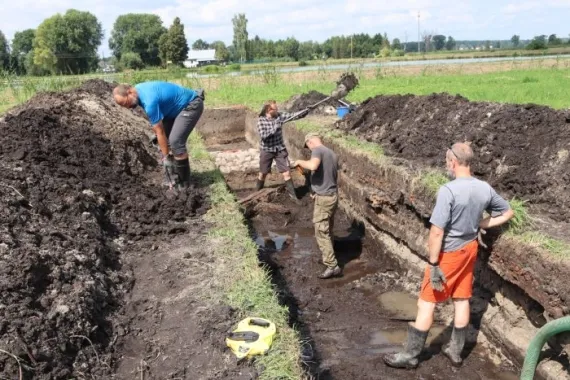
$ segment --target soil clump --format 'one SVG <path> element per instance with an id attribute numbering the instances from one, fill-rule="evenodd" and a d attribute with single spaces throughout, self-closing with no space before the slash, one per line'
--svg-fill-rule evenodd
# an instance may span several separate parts
<path id="1" fill-rule="evenodd" d="M 567 112 L 533 104 L 517 105 L 486 102 L 472 102 L 463 97 L 446 94 L 433 94 L 428 96 L 405 95 L 379 96 L 365 100 L 357 110 L 336 123 L 335 127 L 381 145 L 388 155 L 407 159 L 422 167 L 444 167 L 446 150 L 455 142 L 466 141 L 471 143 L 475 155 L 472 167 L 475 176 L 487 181 L 499 191 L 510 198 L 515 196 L 531 202 L 533 209 L 555 221 L 566 221 L 570 215 L 570 162 L 568 158 L 570 149 L 570 119 Z"/>
<path id="2" fill-rule="evenodd" d="M 189 231 L 188 219 L 198 217 L 208 209 L 209 203 L 205 190 L 198 187 L 169 197 L 160 185 L 156 151 L 148 142 L 144 120 L 129 110 L 120 108 L 112 100 L 112 84 L 95 79 L 71 91 L 40 93 L 24 104 L 10 111 L 0 122 L 0 314 L 0 348 L 19 358 L 20 364 L 10 355 L 0 355 L 0 374 L 12 378 L 22 369 L 25 379 L 110 378 L 121 338 L 117 334 L 117 315 L 134 280 L 128 257 L 135 252 L 148 250 L 159 241 Z"/>

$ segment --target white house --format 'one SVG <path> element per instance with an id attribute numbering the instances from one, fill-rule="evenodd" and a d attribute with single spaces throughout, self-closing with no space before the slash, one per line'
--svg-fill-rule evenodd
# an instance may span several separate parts
<path id="1" fill-rule="evenodd" d="M 218 63 L 215 57 L 215 49 L 209 49 L 205 50 L 190 50 L 188 53 L 188 57 L 186 61 L 184 61 L 184 66 L 189 68 L 193 67 L 197 67 L 214 63 Z"/>

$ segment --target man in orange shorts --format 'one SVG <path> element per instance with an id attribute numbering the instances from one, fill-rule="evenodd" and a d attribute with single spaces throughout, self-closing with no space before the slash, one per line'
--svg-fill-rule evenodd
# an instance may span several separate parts
<path id="1" fill-rule="evenodd" d="M 470 146 L 464 143 L 455 143 L 446 153 L 446 165 L 449 175 L 454 179 L 439 189 L 435 206 L 430 220 L 431 226 L 428 243 L 429 257 L 429 264 L 425 271 L 418 302 L 418 313 L 414 324 L 408 326 L 407 344 L 403 351 L 385 356 L 384 360 L 387 365 L 397 368 L 417 368 L 418 358 L 422 350 L 432 324 L 436 303 L 444 302 L 452 298 L 455 311 L 454 326 L 450 342 L 443 348 L 443 352 L 456 367 L 462 364 L 461 354 L 465 343 L 466 332 L 470 314 L 469 300 L 472 295 L 473 270 L 478 250 L 478 242 L 477 238 L 479 230 L 499 226 L 509 221 L 515 215 L 508 203 L 487 183 L 471 176 L 470 164 L 473 158 L 473 152 Z M 487 212 L 491 215 L 483 220 L 483 211 Z"/>

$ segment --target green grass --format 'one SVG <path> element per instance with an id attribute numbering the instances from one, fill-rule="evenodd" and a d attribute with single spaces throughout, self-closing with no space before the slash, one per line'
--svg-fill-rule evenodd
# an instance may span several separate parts
<path id="1" fill-rule="evenodd" d="M 329 127 L 320 125 L 313 120 L 302 119 L 295 122 L 296 127 L 301 131 L 305 133 L 312 132 L 319 132 L 323 137 L 331 139 L 335 143 L 342 147 L 352 151 L 356 151 L 368 157 L 373 162 L 380 164 L 384 162 L 386 157 L 384 154 L 383 148 L 379 145 L 371 142 L 366 141 L 355 136 L 347 135 L 338 130 L 334 130 Z"/>
<path id="2" fill-rule="evenodd" d="M 557 240 L 542 233 L 535 231 L 527 231 L 518 236 L 514 237 L 517 239 L 528 245 L 540 248 L 550 253 L 555 257 L 562 259 L 566 259 L 570 258 L 570 244 Z"/>
<path id="3" fill-rule="evenodd" d="M 519 70 L 515 69 L 507 71 L 481 74 L 460 74 L 461 67 L 456 67 L 457 72 L 453 74 L 445 74 L 431 73 L 434 67 L 427 66 L 422 75 L 412 76 L 403 76 L 386 74 L 372 78 L 361 78 L 359 87 L 349 94 L 348 99 L 353 102 L 361 102 L 367 98 L 382 94 L 410 94 L 425 95 L 444 92 L 454 95 L 459 94 L 473 101 L 490 101 L 515 104 L 534 103 L 550 106 L 557 109 L 570 107 L 570 99 L 567 95 L 567 89 L 570 85 L 570 70 L 565 66 L 570 66 L 570 60 L 562 60 L 558 68 L 540 68 L 529 70 Z M 257 110 L 266 99 L 273 99 L 282 102 L 294 95 L 314 90 L 330 95 L 336 84 L 329 79 L 318 79 L 319 73 L 315 72 L 315 80 L 296 83 L 280 78 L 270 83 L 243 82 L 235 78 L 225 78 L 219 88 L 209 92 L 208 103 L 216 105 L 242 104 Z"/>
<path id="4" fill-rule="evenodd" d="M 303 375 L 299 358 L 300 350 L 300 340 L 297 332 L 288 326 L 288 310 L 279 304 L 276 294 L 267 271 L 259 266 L 256 245 L 250 237 L 244 218 L 235 197 L 227 187 L 223 177 L 208 154 L 200 135 L 196 132 L 191 135 L 189 144 L 191 152 L 193 170 L 199 175 L 201 180 L 211 182 L 211 209 L 206 216 L 207 221 L 213 224 L 209 237 L 215 256 L 223 258 L 222 264 L 216 266 L 217 278 L 225 279 L 223 285 L 226 302 L 231 306 L 239 309 L 243 316 L 256 316 L 269 319 L 277 325 L 277 334 L 269 353 L 264 356 L 256 358 L 255 364 L 261 373 L 261 379 L 302 379 Z"/>
<path id="5" fill-rule="evenodd" d="M 435 195 L 441 186 L 449 182 L 449 177 L 439 170 L 431 169 L 433 170 L 427 170 L 421 173 L 420 174 L 419 183 L 426 189 L 427 189 L 430 194 Z"/>
<path id="6" fill-rule="evenodd" d="M 509 231 L 514 234 L 522 234 L 525 230 L 531 226 L 531 218 L 527 209 L 525 201 L 515 198 L 514 198 L 509 201 L 509 203 L 514 213 L 514 217 L 509 221 Z"/>

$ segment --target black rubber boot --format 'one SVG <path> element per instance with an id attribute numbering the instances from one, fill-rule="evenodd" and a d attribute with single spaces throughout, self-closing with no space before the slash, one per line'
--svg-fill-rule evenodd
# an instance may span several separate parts
<path id="1" fill-rule="evenodd" d="M 453 330 L 450 341 L 447 345 L 444 346 L 442 352 L 451 362 L 455 367 L 461 366 L 462 362 L 461 354 L 463 350 L 465 344 L 467 328 L 466 327 L 460 328 L 454 327 Z"/>
<path id="2" fill-rule="evenodd" d="M 285 181 L 285 184 L 290 197 L 294 200 L 297 201 L 299 201 L 298 200 L 295 189 L 292 179 L 290 179 Z"/>
<path id="3" fill-rule="evenodd" d="M 189 159 L 184 159 L 182 160 L 175 160 L 175 166 L 178 178 L 178 184 L 177 184 L 179 188 L 188 188 L 190 185 L 190 174 Z"/>
<path id="4" fill-rule="evenodd" d="M 418 358 L 423 348 L 428 335 L 429 331 L 421 331 L 409 324 L 407 342 L 404 350 L 394 354 L 386 355 L 383 359 L 388 366 L 395 368 L 413 369 L 417 367 L 419 362 Z"/>
<path id="5" fill-rule="evenodd" d="M 263 189 L 264 185 L 264 180 L 257 179 L 256 187 L 256 191 L 260 191 L 259 190 Z"/>

